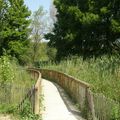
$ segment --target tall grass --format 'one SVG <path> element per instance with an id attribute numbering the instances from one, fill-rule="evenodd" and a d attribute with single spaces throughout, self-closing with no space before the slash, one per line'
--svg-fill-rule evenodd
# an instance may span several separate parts
<path id="1" fill-rule="evenodd" d="M 27 71 L 21 67 L 19 65 L 16 60 L 6 55 L 0 58 L 0 113 L 4 113 L 9 112 L 9 113 L 13 112 L 14 108 L 19 104 L 25 95 L 26 93 L 31 87 L 35 81 L 32 79 L 31 78 Z"/>
<path id="2" fill-rule="evenodd" d="M 28 87 L 32 85 L 33 83 L 33 81 L 27 71 L 17 63 L 17 60 L 8 56 L 2 56 L 0 59 L 0 83 L 8 84 L 10 83 L 16 85 L 27 86 L 25 87 L 29 86 Z"/>
<path id="3" fill-rule="evenodd" d="M 25 97 L 25 96 L 27 93 L 35 83 L 36 82 L 26 70 L 18 64 L 16 59 L 6 55 L 0 58 L 0 114 L 9 113 L 13 114 L 17 120 L 40 120 L 40 116 L 33 114 L 31 110 L 32 109 L 31 106 L 30 100 L 29 98 L 25 100 L 24 99 L 24 104 L 21 111 L 17 110 L 18 106 Z"/>
<path id="4" fill-rule="evenodd" d="M 113 57 L 104 56 L 102 57 L 97 59 L 91 59 L 83 61 L 83 59 L 79 57 L 73 57 L 66 60 L 61 61 L 59 64 L 51 63 L 50 63 L 42 67 L 44 68 L 51 69 L 59 71 L 61 71 L 81 80 L 85 81 L 91 84 L 91 89 L 95 92 L 99 93 L 103 93 L 104 95 L 117 101 L 120 102 L 120 57 L 118 56 L 111 56 Z M 39 67 L 41 67 L 40 65 Z"/>

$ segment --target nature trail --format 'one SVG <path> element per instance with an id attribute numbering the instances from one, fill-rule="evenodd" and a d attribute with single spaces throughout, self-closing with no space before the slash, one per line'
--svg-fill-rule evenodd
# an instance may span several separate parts
<path id="1" fill-rule="evenodd" d="M 68 99 L 68 98 L 61 87 L 60 87 L 56 84 L 44 79 L 42 81 L 42 87 L 44 88 L 42 88 L 44 96 L 44 100 L 43 102 L 45 109 L 45 111 L 43 113 L 43 120 L 84 120 L 84 119 L 80 117 L 80 113 L 75 109 L 74 108 L 72 104 Z M 67 106 L 66 104 L 67 102 Z"/>

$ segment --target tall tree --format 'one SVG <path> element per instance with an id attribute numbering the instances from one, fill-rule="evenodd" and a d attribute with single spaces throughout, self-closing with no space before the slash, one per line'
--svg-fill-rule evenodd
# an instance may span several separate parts
<path id="1" fill-rule="evenodd" d="M 7 7 L 7 5 L 5 1 L 4 0 L 0 0 L 0 49 L 1 47 L 2 49 L 2 45 L 3 39 L 2 32 L 5 27 L 7 23 L 5 18 L 5 14 Z M 2 53 L 1 48 L 0 50 L 0 55 Z"/>
<path id="2" fill-rule="evenodd" d="M 3 0 L 3 1 L 7 6 L 5 10 L 5 12 L 3 16 L 5 17 L 6 25 L 5 25 L 0 33 L 0 36 L 2 36 L 1 40 L 0 38 L 1 44 L 0 50 L 1 52 L 1 56 L 3 53 L 3 49 L 4 49 L 10 54 L 13 56 L 14 56 L 20 60 L 20 61 L 23 60 L 23 52 L 25 55 L 28 45 L 29 45 L 29 41 L 28 37 L 30 29 L 28 27 L 30 23 L 30 21 L 29 17 L 31 13 L 28 9 L 24 3 L 24 0 Z"/>
<path id="3" fill-rule="evenodd" d="M 70 0 L 54 0 L 54 3 L 57 9 L 57 13 L 56 18 L 57 16 L 57 21 L 54 25 L 54 28 L 52 32 L 46 35 L 46 38 L 50 39 L 49 45 L 51 46 L 55 46 L 57 49 L 57 57 L 58 59 L 64 57 L 66 57 L 73 54 L 81 55 L 85 57 L 98 56 L 104 54 L 108 54 L 113 52 L 114 46 L 114 42 L 119 38 L 120 34 L 120 1 L 118 0 L 113 0 L 115 1 L 109 0 L 105 0 L 101 2 L 100 0 L 74 0 L 76 1 Z"/>
<path id="4" fill-rule="evenodd" d="M 36 62 L 35 61 L 39 55 L 40 53 L 39 49 L 40 47 L 40 42 L 43 40 L 44 36 L 44 35 L 47 31 L 47 21 L 46 10 L 45 12 L 42 6 L 40 6 L 38 10 L 33 13 L 31 25 L 32 32 L 31 33 L 32 48 L 32 62 Z"/>

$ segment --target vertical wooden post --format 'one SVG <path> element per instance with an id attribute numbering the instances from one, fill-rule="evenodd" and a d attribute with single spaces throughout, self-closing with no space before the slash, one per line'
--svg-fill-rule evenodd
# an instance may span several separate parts
<path id="1" fill-rule="evenodd" d="M 31 109 L 32 113 L 34 113 L 34 109 L 35 99 L 35 91 L 34 87 L 35 89 L 35 85 L 30 92 L 31 97 L 30 98 L 30 99 L 32 110 Z"/>
<path id="2" fill-rule="evenodd" d="M 90 89 L 88 87 L 87 89 L 87 98 L 90 110 L 92 114 L 92 119 L 95 120 L 96 120 L 95 112 L 94 105 L 93 96 Z"/>
<path id="3" fill-rule="evenodd" d="M 40 80 L 38 80 L 35 86 L 35 98 L 34 103 L 35 101 L 34 106 L 34 112 L 35 114 L 39 114 L 40 110 L 39 112 L 40 106 L 40 100 L 39 102 L 40 98 L 39 100 L 40 87 Z"/>

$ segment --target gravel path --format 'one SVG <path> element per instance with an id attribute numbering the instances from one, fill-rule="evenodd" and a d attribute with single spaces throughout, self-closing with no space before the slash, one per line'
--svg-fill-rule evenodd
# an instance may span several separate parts
<path id="1" fill-rule="evenodd" d="M 42 82 L 44 98 L 44 102 L 43 102 L 45 109 L 45 111 L 43 113 L 43 120 L 85 120 L 81 118 L 80 115 L 81 114 L 79 114 L 79 118 L 78 115 L 75 113 L 79 113 L 79 112 L 74 109 L 73 110 L 73 105 L 71 108 L 71 106 L 70 103 L 71 104 L 69 100 L 66 101 L 68 102 L 65 102 L 67 97 L 66 96 L 62 89 L 57 85 L 49 81 L 43 79 Z M 66 105 L 65 103 L 66 103 L 70 104 L 67 106 Z M 68 106 L 70 105 L 70 107 L 68 107 Z M 60 94 L 59 92 L 60 90 Z M 63 99 L 62 97 L 63 95 Z"/>

